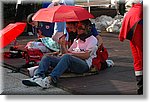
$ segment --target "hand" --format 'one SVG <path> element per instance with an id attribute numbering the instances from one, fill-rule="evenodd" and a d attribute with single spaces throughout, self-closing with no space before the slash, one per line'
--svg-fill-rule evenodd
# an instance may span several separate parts
<path id="1" fill-rule="evenodd" d="M 42 34 L 42 33 L 39 29 L 38 32 L 38 38 L 40 38 L 44 37 Z"/>
<path id="2" fill-rule="evenodd" d="M 67 54 L 67 55 L 71 55 L 72 56 L 74 54 L 70 53 L 67 53 L 60 55 L 63 56 Z"/>
<path id="3" fill-rule="evenodd" d="M 51 52 L 53 53 L 48 53 L 44 55 L 51 56 L 56 56 L 60 53 L 58 52 Z"/>

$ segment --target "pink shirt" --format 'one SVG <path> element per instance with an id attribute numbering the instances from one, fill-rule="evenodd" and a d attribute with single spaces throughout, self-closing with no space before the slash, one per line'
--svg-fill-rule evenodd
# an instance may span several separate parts
<path id="1" fill-rule="evenodd" d="M 92 64 L 92 60 L 95 56 L 96 58 L 96 53 L 98 46 L 97 48 L 97 43 L 98 43 L 97 39 L 92 35 L 93 36 L 88 37 L 85 42 L 79 39 L 77 40 L 75 39 L 73 43 L 69 49 L 67 50 L 74 53 L 84 53 L 85 51 L 89 51 L 90 53 L 90 57 L 84 61 L 88 62 L 87 63 L 90 68 Z"/>

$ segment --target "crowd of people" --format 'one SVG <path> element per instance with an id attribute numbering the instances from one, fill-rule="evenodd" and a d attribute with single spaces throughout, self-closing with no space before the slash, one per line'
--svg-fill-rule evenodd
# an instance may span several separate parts
<path id="1" fill-rule="evenodd" d="M 60 53 L 59 56 L 53 56 L 49 54 L 45 54 L 41 60 L 37 71 L 33 78 L 23 80 L 22 83 L 26 85 L 39 85 L 44 88 L 48 88 L 51 83 L 56 84 L 58 78 L 67 70 L 71 72 L 80 73 L 84 73 L 89 71 L 92 65 L 92 59 L 96 56 L 96 52 L 99 47 L 103 44 L 102 38 L 98 33 L 95 27 L 91 22 L 89 19 L 77 22 L 65 22 L 49 23 L 49 32 L 42 29 L 42 24 L 44 25 L 45 22 L 41 22 L 33 21 L 32 18 L 34 14 L 34 12 L 27 17 L 27 22 L 34 28 L 34 32 L 38 35 L 38 40 L 28 43 L 43 43 L 44 45 L 43 39 L 48 38 L 48 40 L 44 42 L 52 44 L 51 43 L 53 42 L 60 45 L 61 46 L 57 49 L 60 49 Z M 49 7 L 60 5 L 61 3 L 65 4 L 66 5 L 68 3 L 60 2 L 56 2 L 55 0 L 50 4 L 46 6 Z M 51 73 L 50 73 L 48 77 L 46 77 L 45 73 L 49 71 L 49 67 L 53 67 L 53 69 Z M 51 49 L 53 50 L 52 46 L 46 46 L 45 45 L 45 50 L 41 50 L 44 52 L 48 52 L 47 48 Z M 27 44 L 26 48 L 30 48 L 30 44 Z M 70 2 L 69 5 L 75 5 Z M 38 45 L 37 48 L 41 48 Z"/>
<path id="2" fill-rule="evenodd" d="M 57 56 L 52 56 L 52 54 L 45 54 L 42 58 L 39 64 L 36 74 L 31 78 L 22 80 L 22 84 L 29 86 L 39 86 L 43 88 L 48 88 L 52 85 L 56 86 L 57 85 L 57 81 L 62 74 L 66 71 L 68 71 L 76 73 L 83 73 L 88 72 L 93 64 L 93 60 L 97 55 L 97 50 L 103 45 L 103 41 L 101 36 L 98 33 L 95 27 L 91 22 L 89 19 L 77 22 L 62 22 L 52 23 L 42 22 L 32 21 L 32 16 L 33 18 L 34 12 L 27 17 L 27 21 L 34 29 L 34 33 L 37 34 L 38 38 L 36 41 L 29 43 L 41 43 L 43 44 L 45 48 L 42 52 L 48 52 L 53 50 L 55 52 L 59 52 Z M 137 44 L 130 39 L 131 41 L 131 47 L 133 51 L 135 72 L 139 72 L 140 71 L 140 75 L 136 75 L 137 79 L 139 88 L 138 90 L 138 94 L 143 94 L 143 72 L 142 74 L 143 66 L 142 61 L 143 57 L 141 57 L 143 52 L 141 51 L 143 44 L 140 43 L 140 47 L 139 49 Z M 46 4 L 47 5 L 42 7 L 50 7 L 60 5 L 74 5 L 74 0 L 53 0 L 52 3 Z M 138 32 L 135 30 L 139 30 L 140 25 L 134 27 L 133 31 L 136 33 Z M 48 75 L 46 74 L 51 66 L 53 69 Z M 135 25 L 140 24 L 141 24 L 142 20 L 141 20 Z M 55 46 L 51 46 L 51 44 L 56 45 L 54 49 L 53 47 Z M 28 48 L 30 44 L 27 44 L 26 48 Z M 137 67 L 141 70 L 136 70 L 136 66 Z M 134 41 L 136 41 L 136 37 L 134 37 Z M 141 34 L 142 33 L 142 29 L 140 29 Z M 131 23 L 129 22 L 125 21 L 127 22 L 125 23 Z M 138 48 L 138 52 L 136 49 Z M 120 40 L 122 41 L 121 37 Z M 36 47 L 39 48 L 39 46 Z M 140 53 L 140 55 L 137 54 Z M 138 56 L 139 58 L 136 57 Z"/>

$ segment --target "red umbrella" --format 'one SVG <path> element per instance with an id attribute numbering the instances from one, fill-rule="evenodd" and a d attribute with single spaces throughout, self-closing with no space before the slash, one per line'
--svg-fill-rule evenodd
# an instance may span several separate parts
<path id="1" fill-rule="evenodd" d="M 6 26 L 4 29 L 0 30 L 0 40 L 2 43 L 0 47 L 1 48 L 3 48 L 13 41 L 13 40 L 23 32 L 26 26 L 26 23 L 16 22 L 17 23 L 12 23 Z"/>
<path id="2" fill-rule="evenodd" d="M 56 6 L 49 8 L 45 8 L 41 9 L 37 12 L 36 13 L 33 17 L 32 19 L 35 21 L 51 22 L 64 22 L 75 21 L 79 21 L 84 20 L 89 18 L 93 18 L 95 17 L 91 14 L 85 9 L 79 6 L 74 6 L 62 5 L 58 5 L 60 6 Z"/>

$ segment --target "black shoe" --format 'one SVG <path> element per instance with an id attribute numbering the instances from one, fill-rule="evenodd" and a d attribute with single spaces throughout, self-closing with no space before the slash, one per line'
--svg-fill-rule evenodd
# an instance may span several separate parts
<path id="1" fill-rule="evenodd" d="M 142 86 L 138 88 L 137 93 L 139 95 L 143 95 L 143 86 Z"/>
<path id="2" fill-rule="evenodd" d="M 38 84 L 29 80 L 22 80 L 22 84 L 26 85 L 27 86 L 38 86 Z"/>
<path id="3" fill-rule="evenodd" d="M 137 92 L 138 95 L 142 95 L 143 93 L 143 75 L 139 75 L 141 76 L 136 76 L 137 84 L 138 89 Z"/>
<path id="4" fill-rule="evenodd" d="M 36 82 L 37 79 L 41 77 L 34 76 L 33 78 L 26 79 L 22 80 L 22 83 L 27 86 L 39 86 Z"/>
<path id="5" fill-rule="evenodd" d="M 57 78 L 56 80 L 52 78 L 51 81 L 51 83 L 50 84 L 56 87 L 57 87 Z"/>

